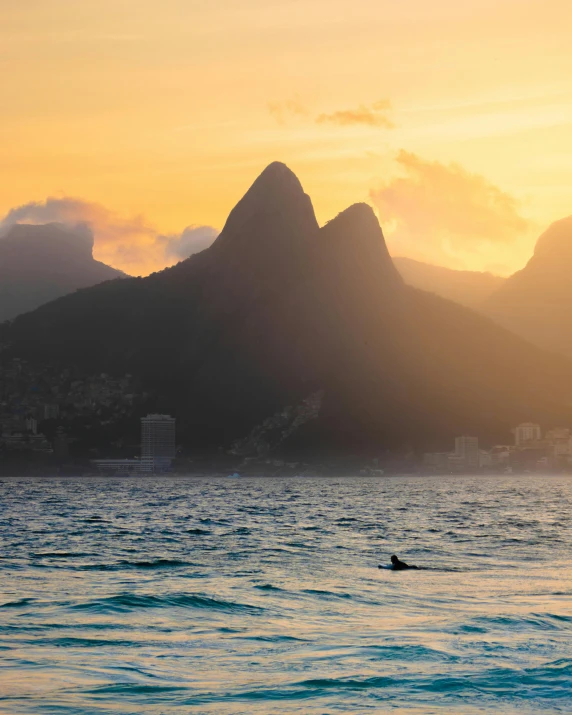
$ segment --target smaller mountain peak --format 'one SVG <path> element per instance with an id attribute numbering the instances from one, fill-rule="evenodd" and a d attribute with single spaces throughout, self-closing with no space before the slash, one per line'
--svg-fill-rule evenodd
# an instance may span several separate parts
<path id="1" fill-rule="evenodd" d="M 369 273 L 376 276 L 376 280 L 383 274 L 386 283 L 401 284 L 402 281 L 389 254 L 380 224 L 371 206 L 365 203 L 356 203 L 347 208 L 324 226 L 321 232 L 324 250 L 346 267 L 351 265 L 359 266 L 360 274 L 365 275 Z"/>
<path id="2" fill-rule="evenodd" d="M 333 219 L 327 223 L 325 227 L 331 235 L 338 236 L 340 240 L 351 243 L 368 241 L 373 241 L 385 245 L 385 242 L 380 224 L 372 208 L 368 204 L 361 202 L 352 205 L 340 213 Z"/>
<path id="3" fill-rule="evenodd" d="M 334 221 L 339 222 L 350 222 L 354 224 L 360 223 L 381 230 L 378 220 L 371 206 L 364 202 L 361 202 L 353 204 L 336 216 L 330 223 Z"/>

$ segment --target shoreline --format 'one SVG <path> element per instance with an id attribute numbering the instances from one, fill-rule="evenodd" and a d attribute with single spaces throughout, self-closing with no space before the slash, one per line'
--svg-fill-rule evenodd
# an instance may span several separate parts
<path id="1" fill-rule="evenodd" d="M 515 472 L 511 473 L 497 472 L 430 473 L 424 472 L 393 472 L 382 474 L 359 474 L 351 473 L 333 474 L 271 474 L 249 473 L 242 474 L 238 477 L 218 472 L 208 473 L 204 472 L 190 473 L 183 473 L 147 474 L 136 475 L 100 474 L 0 474 L 0 480 L 32 479 L 53 480 L 114 480 L 126 481 L 186 479 L 207 480 L 230 480 L 234 482 L 247 479 L 267 479 L 280 480 L 301 479 L 305 480 L 318 479 L 361 479 L 378 480 L 398 478 L 463 479 L 468 478 L 527 478 L 572 477 L 572 472 Z"/>

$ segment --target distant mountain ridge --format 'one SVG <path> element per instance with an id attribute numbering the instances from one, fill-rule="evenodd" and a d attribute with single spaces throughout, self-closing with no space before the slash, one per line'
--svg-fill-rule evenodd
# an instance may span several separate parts
<path id="1" fill-rule="evenodd" d="M 486 272 L 471 271 L 451 269 L 441 266 L 431 264 L 404 257 L 394 257 L 393 261 L 404 280 L 408 285 L 436 294 L 465 306 L 478 310 L 490 296 L 504 284 L 505 278 Z"/>
<path id="2" fill-rule="evenodd" d="M 482 310 L 500 324 L 545 349 L 572 356 L 572 215 L 552 224 L 538 239 L 533 256 L 524 268 L 513 275 L 483 303 Z"/>
<path id="3" fill-rule="evenodd" d="M 422 450 L 448 443 L 458 433 L 476 434 L 484 441 L 507 441 L 512 425 L 530 419 L 560 425 L 572 408 L 572 361 L 546 354 L 464 307 L 406 285 L 391 260 L 378 221 L 369 205 L 354 204 L 320 229 L 309 198 L 295 175 L 281 163 L 266 168 L 231 213 L 223 230 L 211 247 L 168 269 L 145 278 L 109 282 L 75 293 L 20 317 L 0 329 L 5 358 L 18 357 L 39 364 L 71 365 L 88 373 L 131 374 L 151 397 L 152 408 L 177 416 L 182 443 L 194 448 L 225 448 L 269 417 L 320 393 L 319 413 L 287 438 L 281 448 L 290 454 L 332 455 L 393 449 L 397 446 Z"/>
<path id="4" fill-rule="evenodd" d="M 55 222 L 43 225 L 15 224 L 0 239 L 0 322 L 35 309 L 43 304 L 79 289 L 91 286 L 118 277 L 125 277 L 124 273 L 95 260 L 93 256 L 93 236 L 88 226 L 69 227 Z"/>

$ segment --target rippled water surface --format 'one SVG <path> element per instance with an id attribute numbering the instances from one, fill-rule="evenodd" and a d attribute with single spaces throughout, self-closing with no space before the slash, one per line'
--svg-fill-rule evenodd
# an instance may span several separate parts
<path id="1" fill-rule="evenodd" d="M 572 580 L 570 569 L 572 538 L 572 477 L 482 478 L 388 477 L 349 479 L 191 479 L 57 480 L 5 479 L 0 482 L 0 713 L 162 713 L 367 713 L 392 711 L 418 713 L 572 713 Z M 378 570 L 393 553 L 426 569 L 406 572 Z"/>

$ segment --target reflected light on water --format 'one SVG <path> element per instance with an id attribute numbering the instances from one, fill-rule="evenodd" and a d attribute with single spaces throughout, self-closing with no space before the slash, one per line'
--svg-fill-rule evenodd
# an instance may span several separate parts
<path id="1" fill-rule="evenodd" d="M 572 708 L 572 578 L 569 565 L 572 542 L 572 482 L 566 477 L 528 477 L 464 478 L 400 477 L 341 479 L 246 479 L 0 480 L 2 558 L 0 562 L 0 712 L 5 713 L 230 713 L 354 713 L 397 709 L 402 713 L 565 712 Z M 394 553 L 422 569 L 400 573 L 377 569 Z"/>

